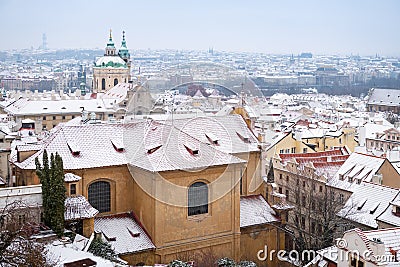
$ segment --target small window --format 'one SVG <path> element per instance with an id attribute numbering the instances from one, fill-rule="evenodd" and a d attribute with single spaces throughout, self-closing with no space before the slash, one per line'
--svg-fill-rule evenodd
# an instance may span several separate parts
<path id="1" fill-rule="evenodd" d="M 285 192 L 287 202 L 288 200 L 289 202 L 289 190 L 286 189 Z"/>
<path id="2" fill-rule="evenodd" d="M 43 120 L 46 120 L 46 116 L 43 116 Z"/>
<path id="3" fill-rule="evenodd" d="M 64 116 L 62 116 L 62 119 L 65 120 L 67 118 Z"/>
<path id="4" fill-rule="evenodd" d="M 303 182 L 303 186 L 305 189 L 306 185 L 306 182 L 304 180 Z"/>
<path id="5" fill-rule="evenodd" d="M 71 184 L 70 187 L 70 195 L 76 195 L 76 184 Z"/>
<path id="6" fill-rule="evenodd" d="M 341 192 L 339 195 L 339 203 L 343 204 L 344 202 L 344 196 Z"/>
<path id="7" fill-rule="evenodd" d="M 289 182 L 289 176 L 287 174 L 286 178 L 286 182 Z"/>
<path id="8" fill-rule="evenodd" d="M 320 193 L 323 192 L 323 186 L 320 185 L 319 187 L 319 191 Z"/>
<path id="9" fill-rule="evenodd" d="M 53 116 L 53 120 L 56 120 L 56 116 Z"/>
<path id="10" fill-rule="evenodd" d="M 279 178 L 282 179 L 282 174 L 279 174 Z"/>
<path id="11" fill-rule="evenodd" d="M 281 195 L 283 191 L 282 188 L 283 187 L 279 187 L 279 190 L 278 190 Z"/>
<path id="12" fill-rule="evenodd" d="M 2 138 L 0 138 L 0 143 L 4 143 L 4 139 Z"/>

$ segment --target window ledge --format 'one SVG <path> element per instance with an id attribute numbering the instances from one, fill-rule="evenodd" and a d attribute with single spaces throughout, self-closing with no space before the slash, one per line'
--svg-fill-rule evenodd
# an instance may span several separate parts
<path id="1" fill-rule="evenodd" d="M 210 217 L 212 216 L 208 213 L 206 213 L 204 214 L 194 215 L 188 216 L 188 220 L 191 221 L 201 222 L 202 221 L 209 217 Z"/>

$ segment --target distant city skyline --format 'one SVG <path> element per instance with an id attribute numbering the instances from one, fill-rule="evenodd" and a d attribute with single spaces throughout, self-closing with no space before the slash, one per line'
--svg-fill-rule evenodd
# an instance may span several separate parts
<path id="1" fill-rule="evenodd" d="M 224 1 L 207 0 L 199 1 L 167 0 L 125 1 L 119 0 L 113 1 L 97 0 L 79 1 L 75 0 L 63 1 L 38 0 L 34 1 L 14 0 L 0 0 L 0 17 L 2 42 L 0 42 L 0 50 L 38 48 L 42 43 L 42 33 L 46 34 L 48 47 L 52 49 L 73 48 L 104 48 L 111 27 L 116 48 L 121 45 L 122 31 L 126 32 L 128 49 L 163 49 L 206 50 L 211 47 L 218 51 L 235 51 L 286 54 L 308 52 L 315 54 L 328 54 L 400 56 L 400 35 L 398 34 L 400 22 L 400 0 L 340 0 L 332 1 L 306 0 L 302 1 L 292 0 L 270 1 L 263 0 L 243 1 L 238 0 Z"/>

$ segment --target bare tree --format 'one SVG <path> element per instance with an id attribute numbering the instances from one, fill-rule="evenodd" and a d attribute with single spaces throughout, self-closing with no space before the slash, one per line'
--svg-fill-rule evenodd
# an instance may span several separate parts
<path id="1" fill-rule="evenodd" d="M 349 195 L 335 188 L 328 187 L 324 181 L 311 177 L 307 177 L 304 172 L 300 172 L 290 188 L 288 193 L 291 197 L 291 203 L 296 207 L 289 213 L 288 226 L 293 232 L 293 239 L 296 250 L 300 252 L 307 250 L 318 250 L 333 245 L 335 238 L 341 237 L 344 231 L 354 227 L 351 221 L 344 218 L 351 214 L 343 214 L 344 216 L 338 216 L 338 212 L 343 208 Z"/>
<path id="2" fill-rule="evenodd" d="M 38 267 L 42 266 L 46 267 L 55 266 L 55 262 L 51 262 L 46 259 L 46 249 L 43 244 L 30 239 L 30 237 L 35 230 L 36 226 L 33 222 L 32 207 L 28 207 L 21 201 L 15 201 L 8 203 L 0 210 L 0 266 L 4 267 L 15 266 L 25 266 Z"/>

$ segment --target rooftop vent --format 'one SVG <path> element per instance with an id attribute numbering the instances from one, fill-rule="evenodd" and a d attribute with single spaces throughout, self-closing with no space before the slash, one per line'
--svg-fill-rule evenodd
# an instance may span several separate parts
<path id="1" fill-rule="evenodd" d="M 162 145 L 158 145 L 158 146 L 151 148 L 147 149 L 147 154 L 151 154 L 158 150 Z"/>
<path id="2" fill-rule="evenodd" d="M 380 202 L 376 202 L 371 208 L 370 210 L 370 214 L 372 214 L 376 211 L 380 204 Z"/>
<path id="3" fill-rule="evenodd" d="M 194 155 L 194 156 L 199 154 L 199 149 L 195 147 L 191 144 L 192 145 L 186 144 L 188 145 L 184 145 L 187 151 L 192 155 Z"/>
<path id="4" fill-rule="evenodd" d="M 112 144 L 116 151 L 117 150 L 119 152 L 125 151 L 124 150 L 124 146 L 123 142 L 119 139 L 114 138 L 110 140 Z"/>
<path id="5" fill-rule="evenodd" d="M 75 156 L 79 155 L 81 151 L 79 147 L 76 143 L 72 141 L 68 141 L 67 144 L 72 154 Z"/>
<path id="6" fill-rule="evenodd" d="M 362 199 L 359 203 L 357 207 L 357 210 L 361 210 L 367 201 L 367 198 L 363 198 L 365 199 Z"/>
<path id="7" fill-rule="evenodd" d="M 250 143 L 250 139 L 248 135 L 246 134 L 241 133 L 237 132 L 237 134 L 242 141 L 246 143 Z"/>
<path id="8" fill-rule="evenodd" d="M 219 142 L 218 138 L 213 134 L 211 133 L 207 133 L 205 134 L 208 140 L 211 144 L 218 145 L 218 140 Z"/>

